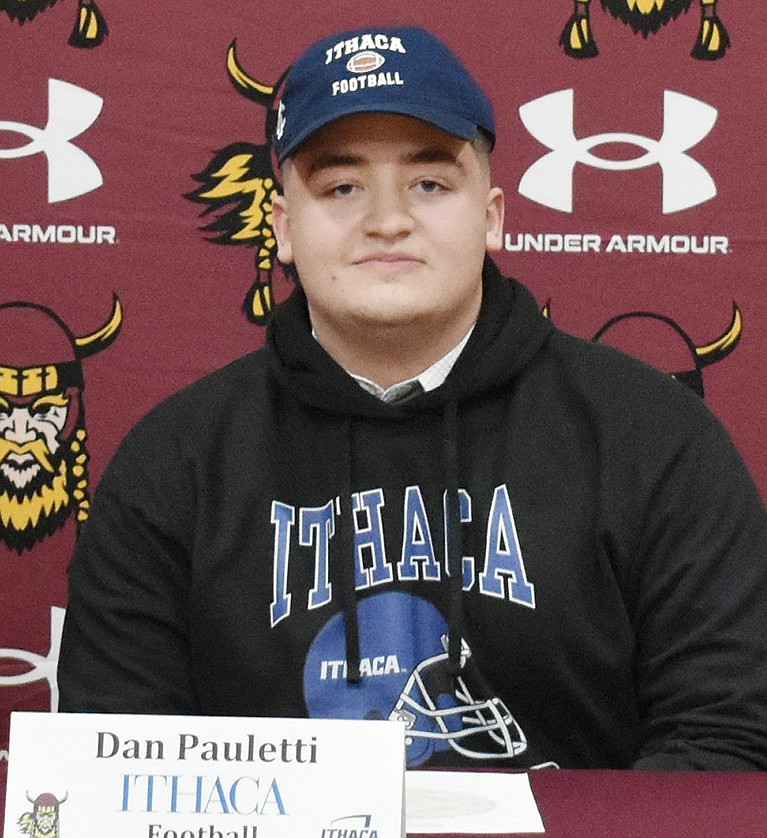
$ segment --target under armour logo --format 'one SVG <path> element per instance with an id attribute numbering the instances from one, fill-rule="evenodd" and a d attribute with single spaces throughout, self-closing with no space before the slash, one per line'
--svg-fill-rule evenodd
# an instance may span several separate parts
<path id="1" fill-rule="evenodd" d="M 13 159 L 44 153 L 48 162 L 48 202 L 53 203 L 77 197 L 100 187 L 104 181 L 99 168 L 89 156 L 70 142 L 93 124 L 101 112 L 103 100 L 100 96 L 69 83 L 49 78 L 48 89 L 48 122 L 44 129 L 12 121 L 0 121 L 0 130 L 21 134 L 29 138 L 30 142 L 16 148 L 0 148 L 0 159 Z"/>
<path id="2" fill-rule="evenodd" d="M 56 712 L 58 708 L 58 701 L 57 668 L 65 613 L 65 609 L 56 606 L 51 607 L 50 650 L 46 657 L 26 650 L 10 648 L 0 648 L 0 660 L 21 662 L 28 665 L 29 670 L 17 675 L 0 675 L 0 687 L 6 686 L 16 686 L 43 681 L 47 681 L 50 689 L 50 708 L 52 712 Z"/>
<path id="3" fill-rule="evenodd" d="M 709 134 L 719 114 L 715 108 L 691 97 L 671 91 L 664 91 L 664 117 L 662 134 L 659 140 L 628 133 L 605 133 L 579 139 L 574 134 L 574 90 L 568 89 L 555 92 L 524 104 L 519 110 L 522 121 L 529 132 L 551 151 L 531 165 L 520 180 L 518 191 L 524 196 L 547 207 L 566 212 L 573 212 L 573 172 L 576 162 L 606 170 L 633 170 L 656 164 L 661 167 L 663 179 L 662 209 L 664 214 L 683 210 L 707 201 L 716 195 L 716 186 L 708 170 L 685 153 Z M 610 160 L 593 155 L 590 149 L 607 143 L 625 143 L 643 148 L 646 153 L 630 160 Z"/>

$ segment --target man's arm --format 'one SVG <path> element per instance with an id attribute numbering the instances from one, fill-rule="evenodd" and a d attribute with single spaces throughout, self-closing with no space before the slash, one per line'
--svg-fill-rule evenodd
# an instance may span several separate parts
<path id="1" fill-rule="evenodd" d="M 188 638 L 188 601 L 190 582 L 189 527 L 175 510 L 190 509 L 189 481 L 182 478 L 177 452 L 171 452 L 167 437 L 139 428 L 122 446 L 95 493 L 91 518 L 83 528 L 70 570 L 70 591 L 59 661 L 60 710 L 69 711 L 153 713 L 194 713 L 197 709 Z"/>
<path id="2" fill-rule="evenodd" d="M 718 770 L 767 768 L 767 516 L 759 494 L 729 438 L 713 417 L 707 417 L 686 446 L 669 464 L 655 489 L 644 525 L 638 564 L 632 569 L 635 595 L 634 622 L 637 640 L 636 668 L 639 708 L 643 723 L 643 744 L 634 767 L 664 770 L 703 769 Z"/>

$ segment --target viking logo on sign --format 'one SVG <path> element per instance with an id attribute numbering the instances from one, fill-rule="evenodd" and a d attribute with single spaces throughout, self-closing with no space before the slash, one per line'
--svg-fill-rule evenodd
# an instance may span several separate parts
<path id="1" fill-rule="evenodd" d="M 519 110 L 522 121 L 531 135 L 551 150 L 528 168 L 519 183 L 518 191 L 524 196 L 542 205 L 564 212 L 573 212 L 573 172 L 577 163 L 607 170 L 626 171 L 659 164 L 663 175 L 662 210 L 666 214 L 690 208 L 713 198 L 717 192 L 714 180 L 705 168 L 686 153 L 707 136 L 715 124 L 718 114 L 715 108 L 694 98 L 671 91 L 664 91 L 664 117 L 662 134 L 658 140 L 636 134 L 615 132 L 598 134 L 583 138 L 576 137 L 574 130 L 574 90 L 568 89 L 552 93 L 522 105 Z M 612 160 L 596 156 L 590 149 L 608 143 L 622 143 L 643 148 L 646 153 L 630 160 Z"/>
<path id="2" fill-rule="evenodd" d="M 83 195 L 100 187 L 104 181 L 99 168 L 89 155 L 76 146 L 72 142 L 93 124 L 101 112 L 103 100 L 100 96 L 70 83 L 49 78 L 48 91 L 48 121 L 45 127 L 41 128 L 14 121 L 0 121 L 0 131 L 10 132 L 28 137 L 31 142 L 14 148 L 0 148 L 0 159 L 12 159 L 44 154 L 48 162 L 48 203 L 54 203 L 71 199 Z"/>
<path id="3" fill-rule="evenodd" d="M 27 799 L 33 806 L 32 812 L 24 812 L 17 822 L 21 832 L 34 838 L 59 838 L 59 827 L 60 807 L 68 798 L 68 793 L 60 799 L 50 792 L 45 792 L 32 799 L 27 792 Z"/>

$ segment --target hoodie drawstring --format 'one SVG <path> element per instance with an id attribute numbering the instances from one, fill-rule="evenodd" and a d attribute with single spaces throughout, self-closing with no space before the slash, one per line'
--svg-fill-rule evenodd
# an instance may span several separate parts
<path id="1" fill-rule="evenodd" d="M 336 568 L 336 577 L 339 585 L 345 632 L 346 682 L 357 683 L 361 681 L 359 627 L 356 593 L 355 568 L 356 562 L 353 520 L 352 479 L 352 421 L 348 416 L 343 424 L 342 430 L 343 440 L 340 447 L 342 459 L 342 472 L 345 476 L 345 482 L 340 497 L 340 507 L 338 518 L 339 531 L 337 535 L 339 542 L 343 547 Z"/>
<path id="2" fill-rule="evenodd" d="M 443 463 L 446 492 L 446 558 L 448 582 L 448 672 L 453 677 L 460 675 L 462 668 L 461 652 L 464 635 L 463 590 L 463 573 L 462 562 L 463 548 L 458 481 L 458 406 L 455 400 L 446 402 L 443 413 Z M 339 584 L 345 632 L 346 681 L 350 683 L 361 682 L 359 626 L 356 593 L 355 570 L 356 562 L 353 517 L 352 482 L 353 448 L 351 419 L 347 418 L 342 427 L 343 441 L 341 445 L 342 467 L 346 482 L 340 497 L 341 508 L 338 517 L 338 543 L 345 546 L 336 568 L 336 578 Z"/>
<path id="3" fill-rule="evenodd" d="M 453 677 L 460 675 L 462 667 L 461 650 L 464 632 L 462 555 L 463 551 L 462 530 L 460 524 L 460 503 L 458 491 L 458 406 L 456 400 L 446 402 L 443 414 L 443 450 L 446 491 L 446 537 L 448 584 L 448 672 Z"/>

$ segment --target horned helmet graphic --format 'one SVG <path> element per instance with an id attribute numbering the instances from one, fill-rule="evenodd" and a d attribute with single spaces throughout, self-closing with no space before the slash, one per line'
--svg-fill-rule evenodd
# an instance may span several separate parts
<path id="1" fill-rule="evenodd" d="M 59 808 L 68 798 L 68 793 L 60 800 L 54 795 L 48 792 L 43 792 L 33 800 L 27 792 L 26 798 L 33 806 L 32 811 L 24 813 L 19 819 L 18 824 L 21 828 L 22 833 L 38 838 L 59 838 Z"/>
<path id="2" fill-rule="evenodd" d="M 79 524 L 88 517 L 89 505 L 85 419 L 82 392 L 84 387 L 82 360 L 104 349 L 112 343 L 120 331 L 123 316 L 120 301 L 114 296 L 112 312 L 103 325 L 90 334 L 77 337 L 51 309 L 28 302 L 14 302 L 0 305 L 0 540 L 19 554 L 61 527 L 73 513 Z"/>
<path id="3" fill-rule="evenodd" d="M 726 358 L 738 346 L 743 330 L 743 314 L 734 301 L 732 316 L 729 324 L 722 334 L 710 342 L 697 345 L 679 323 L 670 317 L 650 311 L 633 311 L 615 316 L 602 325 L 593 336 L 592 341 L 610 345 L 654 366 L 693 390 L 702 399 L 705 395 L 703 372 L 705 368 Z M 550 319 L 552 306 L 549 299 L 541 311 Z"/>
<path id="4" fill-rule="evenodd" d="M 93 0 L 79 0 L 76 21 L 68 42 L 70 46 L 81 48 L 92 48 L 101 44 L 108 33 L 108 29 L 105 18 Z M 54 5 L 58 0 L 0 0 L 0 10 L 6 13 L 11 20 L 15 20 L 22 24 L 33 19 L 46 8 Z"/>
<path id="5" fill-rule="evenodd" d="M 702 398 L 705 394 L 703 375 L 703 369 L 724 359 L 736 348 L 742 335 L 743 319 L 740 309 L 734 302 L 731 322 L 720 336 L 705 344 L 696 345 L 684 329 L 672 318 L 650 311 L 636 311 L 616 316 L 607 321 L 594 335 L 593 340 L 597 342 L 608 343 L 656 366 L 690 388 Z"/>
<path id="6" fill-rule="evenodd" d="M 247 142 L 234 143 L 216 152 L 204 170 L 192 176 L 201 185 L 184 197 L 204 205 L 202 216 L 214 215 L 213 219 L 200 228 L 215 244 L 238 245 L 255 249 L 255 278 L 244 300 L 243 309 L 248 319 L 257 324 L 265 324 L 274 306 L 272 279 L 277 247 L 272 227 L 272 200 L 279 190 L 272 160 L 271 143 L 278 117 L 275 101 L 287 71 L 272 85 L 256 81 L 243 70 L 237 58 L 235 41 L 227 52 L 227 70 L 229 78 L 236 90 L 247 99 L 265 108 L 265 142 L 259 145 Z"/>
<path id="7" fill-rule="evenodd" d="M 674 20 L 690 8 L 693 0 L 600 0 L 602 6 L 612 15 L 630 26 L 635 33 L 641 33 L 644 38 Z M 693 58 L 711 61 L 723 57 L 730 44 L 729 34 L 716 13 L 717 0 L 698 0 L 701 12 L 701 19 L 697 37 L 691 53 Z M 568 20 L 560 38 L 560 43 L 567 55 L 576 58 L 591 58 L 597 56 L 599 51 L 593 34 L 590 13 L 591 0 L 575 0 L 573 13 Z"/>

